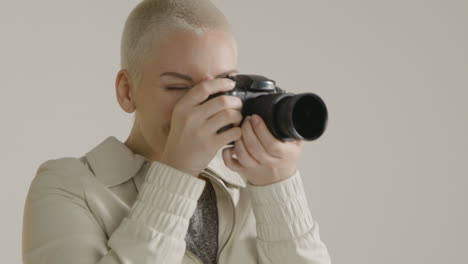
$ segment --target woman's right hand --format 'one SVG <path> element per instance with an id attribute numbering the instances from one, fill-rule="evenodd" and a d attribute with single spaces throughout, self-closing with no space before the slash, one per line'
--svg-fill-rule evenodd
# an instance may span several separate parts
<path id="1" fill-rule="evenodd" d="M 241 136 L 241 129 L 239 125 L 242 119 L 241 111 L 242 105 L 242 101 L 238 97 L 229 95 L 221 95 L 204 102 L 210 95 L 220 92 L 232 90 L 235 86 L 235 82 L 227 78 L 218 78 L 201 82 L 189 89 L 187 93 L 181 97 L 173 109 L 170 129 L 166 143 L 160 162 L 164 163 L 172 167 L 197 177 L 215 156 L 218 150 L 228 143 L 238 140 Z M 230 124 L 235 124 L 235 126 L 219 134 L 215 133 L 221 128 Z"/>

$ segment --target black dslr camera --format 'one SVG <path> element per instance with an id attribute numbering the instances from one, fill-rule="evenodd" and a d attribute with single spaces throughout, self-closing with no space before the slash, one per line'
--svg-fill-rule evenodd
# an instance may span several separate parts
<path id="1" fill-rule="evenodd" d="M 228 78 L 236 82 L 235 87 L 231 90 L 210 95 L 205 101 L 220 95 L 230 95 L 239 97 L 242 101 L 243 105 L 241 111 L 243 117 L 241 125 L 246 116 L 256 114 L 260 116 L 265 122 L 270 132 L 277 138 L 283 141 L 300 140 L 314 140 L 320 137 L 326 128 L 328 116 L 326 107 L 322 99 L 314 93 L 306 93 L 298 94 L 288 93 L 276 85 L 275 81 L 259 75 L 251 75 L 239 74 L 237 75 L 229 75 L 222 78 Z M 217 130 L 218 134 L 233 127 L 235 125 L 231 124 Z"/>

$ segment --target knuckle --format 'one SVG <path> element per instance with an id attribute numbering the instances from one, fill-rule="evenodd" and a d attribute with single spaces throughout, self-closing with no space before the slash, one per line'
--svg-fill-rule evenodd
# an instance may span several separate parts
<path id="1" fill-rule="evenodd" d="M 233 110 L 233 112 L 232 110 L 229 118 L 229 121 L 237 125 L 239 125 L 242 119 L 242 116 L 239 111 Z"/>
<path id="2" fill-rule="evenodd" d="M 183 114 L 183 119 L 185 123 L 190 123 L 192 122 L 194 118 L 193 115 L 189 115 L 185 114 L 184 116 Z"/>
<path id="3" fill-rule="evenodd" d="M 242 107 L 243 106 L 243 102 L 242 101 L 239 97 L 235 96 L 233 96 L 234 98 L 234 100 L 237 106 Z"/>
<path id="4" fill-rule="evenodd" d="M 200 92 L 201 93 L 205 96 L 208 97 L 210 94 L 210 87 L 205 83 L 201 83 L 199 88 Z"/>
<path id="5" fill-rule="evenodd" d="M 239 129 L 234 128 L 230 128 L 229 130 L 223 133 L 223 139 L 222 137 L 223 144 L 226 144 L 230 142 L 238 140 L 239 137 L 240 139 L 240 134 L 238 130 Z"/>
<path id="6" fill-rule="evenodd" d="M 221 141 L 223 141 L 222 144 L 226 144 L 230 142 L 235 141 L 241 138 L 241 129 L 238 127 L 234 127 L 220 134 L 222 138 Z"/>
<path id="7" fill-rule="evenodd" d="M 225 109 L 226 117 L 227 119 L 231 121 L 233 120 L 237 120 L 237 115 L 238 115 L 236 110 L 228 109 L 226 111 Z"/>
<path id="8" fill-rule="evenodd" d="M 282 148 L 278 143 L 275 143 L 271 144 L 269 148 L 269 152 L 271 152 L 273 154 L 280 155 L 282 152 Z"/>
<path id="9" fill-rule="evenodd" d="M 224 121 L 228 121 L 230 123 L 240 124 L 241 119 L 242 121 L 242 115 L 237 110 L 227 109 L 229 110 L 224 110 L 223 117 L 222 117 Z"/>
<path id="10" fill-rule="evenodd" d="M 230 79 L 226 78 L 223 78 L 223 85 L 226 87 L 230 88 L 234 88 L 234 86 L 235 82 Z"/>
<path id="11" fill-rule="evenodd" d="M 186 112 L 184 115 L 184 120 L 186 124 L 193 124 L 199 119 L 198 116 L 198 112 L 194 111 L 192 112 Z"/>
<path id="12" fill-rule="evenodd" d="M 241 110 L 243 104 L 241 99 L 239 97 L 235 96 L 228 96 L 231 98 L 229 98 L 231 102 L 232 108 Z"/>
<path id="13" fill-rule="evenodd" d="M 221 104 L 223 108 L 228 108 L 230 105 L 231 100 L 230 100 L 229 96 L 225 95 L 221 95 L 223 96 L 218 96 L 221 98 L 219 99 Z"/>
<path id="14" fill-rule="evenodd" d="M 243 115 L 238 111 L 236 111 L 236 117 L 235 117 L 237 122 L 240 123 L 242 121 L 243 117 Z"/>

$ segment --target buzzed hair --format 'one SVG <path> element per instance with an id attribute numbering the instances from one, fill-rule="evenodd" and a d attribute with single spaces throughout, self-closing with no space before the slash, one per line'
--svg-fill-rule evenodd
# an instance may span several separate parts
<path id="1" fill-rule="evenodd" d="M 142 75 L 142 67 L 146 59 L 149 55 L 155 42 L 164 33 L 176 30 L 189 31 L 199 34 L 211 29 L 215 29 L 228 32 L 232 32 L 229 24 L 227 20 L 220 10 L 209 0 L 142 0 L 130 13 L 125 24 L 121 40 L 121 69 L 127 69 L 137 86 L 140 83 Z"/>

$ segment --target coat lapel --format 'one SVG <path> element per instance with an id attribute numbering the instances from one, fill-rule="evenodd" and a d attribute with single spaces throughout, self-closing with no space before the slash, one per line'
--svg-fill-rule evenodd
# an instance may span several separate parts
<path id="1" fill-rule="evenodd" d="M 150 164 L 144 156 L 135 153 L 122 142 L 113 136 L 109 136 L 94 148 L 85 154 L 87 160 L 95 176 L 107 187 L 111 187 L 123 183 L 132 178 L 134 179 L 138 191 L 139 190 Z M 227 185 L 231 185 L 237 187 L 246 187 L 246 181 L 237 173 L 232 171 L 224 165 L 222 157 L 222 149 L 217 152 L 215 157 L 211 160 L 207 167 L 213 176 L 221 180 Z"/>

